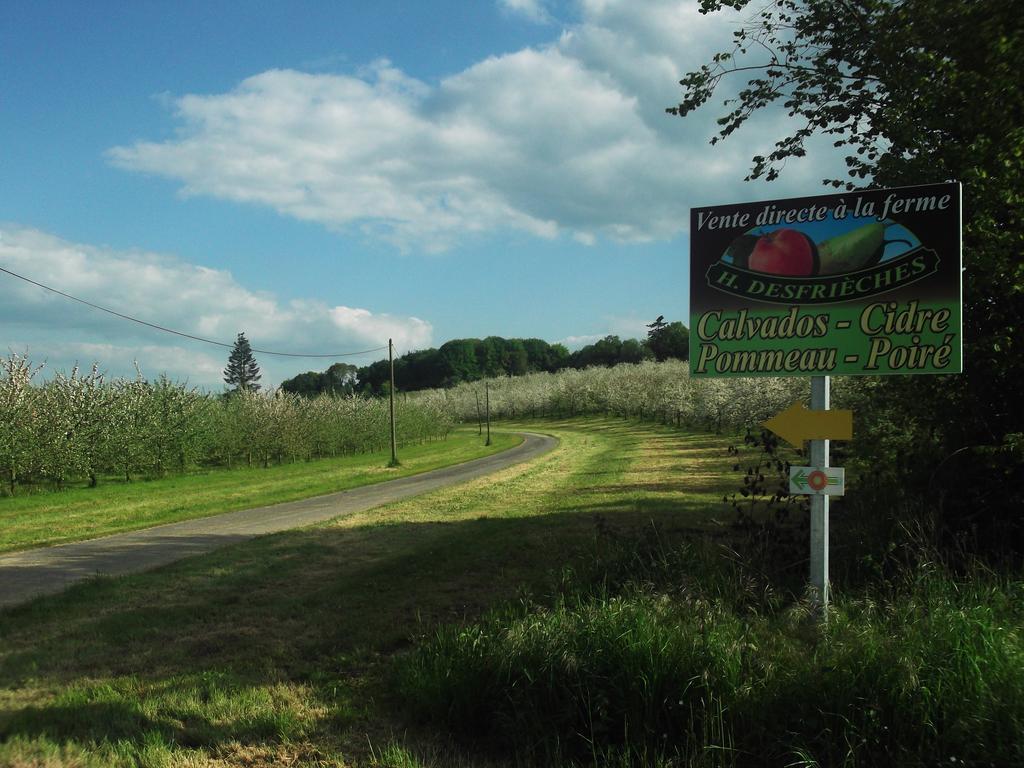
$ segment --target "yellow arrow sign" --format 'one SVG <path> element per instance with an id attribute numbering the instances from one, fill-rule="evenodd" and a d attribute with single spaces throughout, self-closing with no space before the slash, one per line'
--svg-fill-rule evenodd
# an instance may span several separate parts
<path id="1" fill-rule="evenodd" d="M 801 402 L 797 401 L 782 412 L 763 423 L 765 427 L 796 447 L 801 448 L 804 440 L 818 440 L 825 439 L 848 440 L 852 438 L 853 430 L 853 413 L 849 410 L 810 411 Z"/>

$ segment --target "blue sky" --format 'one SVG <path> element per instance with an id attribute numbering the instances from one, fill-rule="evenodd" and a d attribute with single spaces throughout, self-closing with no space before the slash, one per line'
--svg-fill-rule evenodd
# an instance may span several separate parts
<path id="1" fill-rule="evenodd" d="M 715 107 L 682 121 L 663 112 L 678 100 L 678 78 L 725 46 L 741 16 L 700 16 L 695 2 L 588 0 L 565 3 L 518 0 L 487 2 L 12 2 L 0 9 L 0 266 L 102 305 L 189 333 L 229 342 L 243 330 L 256 348 L 332 353 L 377 347 L 393 335 L 400 351 L 439 345 L 450 338 L 493 335 L 542 338 L 574 347 L 610 333 L 638 338 L 656 315 L 685 320 L 688 304 L 688 210 L 692 206 L 823 192 L 820 179 L 840 173 L 834 153 L 818 150 L 772 185 L 743 183 L 750 158 L 788 130 L 785 117 L 772 113 L 713 148 Z M 225 351 L 128 324 L 1 275 L 0 343 L 56 370 L 98 362 L 111 376 L 160 373 L 218 390 Z M 331 362 L 260 357 L 266 384 Z"/>

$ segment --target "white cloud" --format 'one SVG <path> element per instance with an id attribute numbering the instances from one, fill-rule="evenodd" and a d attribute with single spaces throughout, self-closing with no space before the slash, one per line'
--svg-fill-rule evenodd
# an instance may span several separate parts
<path id="1" fill-rule="evenodd" d="M 487 58 L 430 86 L 381 60 L 350 76 L 274 70 L 252 76 L 226 94 L 186 95 L 174 102 L 181 134 L 165 142 L 141 141 L 109 150 L 111 161 L 125 169 L 178 179 L 183 193 L 267 205 L 281 214 L 339 229 L 357 228 L 406 248 L 441 250 L 473 235 L 511 229 L 550 239 L 565 234 L 587 244 L 600 237 L 638 241 L 671 237 L 685 229 L 689 206 L 814 192 L 821 178 L 836 173 L 829 148 L 826 163 L 792 162 L 781 185 L 743 184 L 751 155 L 767 150 L 790 126 L 779 113 L 759 116 L 746 131 L 711 149 L 718 109 L 707 109 L 684 120 L 665 115 L 664 108 L 679 101 L 679 77 L 728 44 L 737 15 L 700 15 L 694 6 L 673 1 L 580 0 L 580 22 L 565 29 L 548 45 Z M 505 0 L 504 6 L 525 13 L 545 11 L 539 2 Z"/>
<path id="2" fill-rule="evenodd" d="M 570 335 L 556 342 L 564 345 L 571 351 L 575 351 L 585 346 L 590 345 L 595 343 L 609 334 L 586 334 L 582 335 Z"/>
<path id="3" fill-rule="evenodd" d="M 498 0 L 498 6 L 503 10 L 508 13 L 521 16 L 535 23 L 548 23 L 553 20 L 543 0 Z"/>
<path id="4" fill-rule="evenodd" d="M 68 242 L 43 231 L 0 225 L 0 266 L 36 281 L 120 313 L 186 333 L 231 344 L 239 331 L 244 332 L 254 348 L 285 352 L 324 353 L 359 351 L 386 345 L 389 336 L 405 350 L 429 346 L 433 338 L 431 324 L 416 317 L 399 317 L 342 305 L 334 306 L 315 300 L 280 301 L 270 293 L 252 291 L 239 284 L 230 273 L 190 264 L 173 257 L 136 251 L 125 252 Z M 97 362 L 115 376 L 133 375 L 132 360 L 137 360 L 146 375 L 166 374 L 217 390 L 229 350 L 166 334 L 82 305 L 2 273 L 4 300 L 0 307 L 0 323 L 5 328 L 4 343 L 13 352 L 28 352 L 33 361 L 45 359 L 50 370 Z M 266 384 L 274 384 L 301 371 L 326 368 L 333 359 L 285 358 L 256 354 Z M 380 352 L 346 360 L 363 365 L 382 356 Z"/>
<path id="5" fill-rule="evenodd" d="M 608 315 L 603 318 L 606 330 L 600 333 L 593 333 L 567 336 L 557 342 L 565 345 L 569 350 L 574 351 L 588 345 L 593 344 L 609 335 L 615 335 L 624 340 L 629 339 L 644 340 L 647 336 L 648 331 L 647 324 L 651 321 L 632 316 L 626 316 Z"/>

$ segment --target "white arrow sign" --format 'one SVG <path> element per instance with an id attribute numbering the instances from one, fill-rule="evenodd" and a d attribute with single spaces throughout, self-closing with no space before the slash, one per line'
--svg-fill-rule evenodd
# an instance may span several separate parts
<path id="1" fill-rule="evenodd" d="M 791 466 L 789 476 L 789 493 L 794 494 L 840 496 L 844 495 L 845 489 L 845 473 L 843 468 L 837 467 L 805 467 Z"/>

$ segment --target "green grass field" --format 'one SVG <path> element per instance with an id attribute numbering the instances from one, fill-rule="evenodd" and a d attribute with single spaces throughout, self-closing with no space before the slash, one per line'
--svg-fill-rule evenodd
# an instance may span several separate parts
<path id="1" fill-rule="evenodd" d="M 0 765 L 259 765 L 263 764 L 346 765 L 372 763 L 371 750 L 393 750 L 392 741 L 407 729 L 384 685 L 390 658 L 439 624 L 473 617 L 526 591 L 543 589 L 558 572 L 591 550 L 596 516 L 627 526 L 642 526 L 653 517 L 681 530 L 708 525 L 720 507 L 727 461 L 724 439 L 673 433 L 609 420 L 531 425 L 561 438 L 561 447 L 539 460 L 460 486 L 307 529 L 270 536 L 138 576 L 93 582 L 0 614 Z"/>
<path id="2" fill-rule="evenodd" d="M 511 448 L 522 440 L 511 434 L 497 435 L 488 448 L 474 430 L 462 429 L 451 434 L 448 439 L 403 447 L 400 452 L 401 467 L 386 468 L 391 453 L 387 451 L 271 466 L 217 470 L 153 480 L 105 483 L 95 488 L 75 487 L 67 490 L 0 498 L 0 553 L 75 541 L 172 522 L 330 493 L 440 468 Z"/>
<path id="3" fill-rule="evenodd" d="M 801 598 L 761 571 L 764 542 L 738 534 L 723 498 L 739 485 L 727 439 L 610 419 L 581 419 L 520 425 L 559 436 L 560 447 L 539 459 L 472 482 L 301 530 L 267 536 L 138 576 L 94 582 L 0 613 L 0 766 L 390 766 L 396 768 L 485 765 L 826 766 L 1021 765 L 1024 758 L 1024 582 L 986 573 L 950 575 L 933 563 L 867 588 L 837 593 L 831 621 L 822 628 Z"/>

